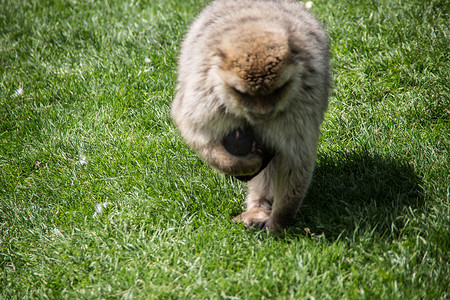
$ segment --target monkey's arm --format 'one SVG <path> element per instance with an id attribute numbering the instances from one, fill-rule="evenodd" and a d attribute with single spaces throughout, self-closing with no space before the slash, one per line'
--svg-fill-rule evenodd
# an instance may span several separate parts
<path id="1" fill-rule="evenodd" d="M 243 156 L 238 156 L 230 154 L 224 147 L 222 143 L 222 137 L 213 137 L 207 130 L 199 128 L 194 129 L 194 126 L 185 120 L 178 124 L 179 129 L 183 137 L 189 146 L 204 160 L 210 165 L 222 172 L 232 176 L 246 176 L 255 174 L 260 170 L 263 160 L 261 153 L 257 152 L 253 152 Z"/>
<path id="2" fill-rule="evenodd" d="M 203 145 L 190 145 L 198 154 L 201 157 L 213 167 L 229 175 L 236 176 L 246 176 L 255 174 L 260 170 L 263 162 L 263 157 L 259 152 L 255 152 L 242 156 L 236 156 L 229 153 L 224 147 L 221 141 L 210 141 Z"/>
<path id="3" fill-rule="evenodd" d="M 197 103 L 195 97 L 186 97 L 183 89 L 178 91 L 172 104 L 171 111 L 172 116 L 186 143 L 204 160 L 210 165 L 222 172 L 232 176 L 246 176 L 256 174 L 261 168 L 263 161 L 263 156 L 257 151 L 241 156 L 233 155 L 226 150 L 222 142 L 225 136 L 235 126 L 234 122 L 229 123 L 221 122 L 220 114 L 217 114 L 216 107 L 206 107 L 201 103 Z M 232 119 L 226 118 L 227 122 Z"/>

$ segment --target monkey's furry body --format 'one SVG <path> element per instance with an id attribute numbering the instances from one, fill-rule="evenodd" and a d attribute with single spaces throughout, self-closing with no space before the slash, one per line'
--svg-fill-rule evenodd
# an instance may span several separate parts
<path id="1" fill-rule="evenodd" d="M 284 228 L 292 221 L 304 197 L 310 183 L 315 163 L 320 127 L 327 106 L 330 86 L 329 48 L 326 34 L 321 25 L 300 3 L 295 1 L 235 0 L 219 0 L 206 7 L 190 27 L 181 48 L 176 95 L 172 104 L 172 116 L 186 142 L 198 155 L 215 168 L 233 176 L 246 176 L 256 174 L 262 166 L 263 154 L 259 151 L 253 151 L 245 155 L 237 156 L 226 151 L 222 143 L 225 136 L 237 128 L 251 127 L 258 140 L 275 155 L 268 165 L 255 177 L 248 182 L 248 194 L 246 200 L 246 211 L 234 219 L 247 225 L 278 230 Z"/>

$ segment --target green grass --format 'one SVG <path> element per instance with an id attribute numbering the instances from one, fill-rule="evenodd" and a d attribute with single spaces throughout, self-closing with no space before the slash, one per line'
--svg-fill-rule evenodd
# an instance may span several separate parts
<path id="1" fill-rule="evenodd" d="M 169 107 L 174 91 L 177 52 L 187 27 L 207 1 L 62 1 L 0 0 L 0 299 L 36 298 L 187 298 L 261 299 L 266 298 L 321 299 L 446 299 L 450 297 L 450 205 L 449 196 L 450 100 L 449 83 L 450 3 L 446 0 L 314 1 L 313 10 L 326 25 L 332 43 L 334 90 L 323 127 L 316 171 L 309 193 L 298 215 L 296 224 L 281 236 L 250 230 L 231 222 L 231 218 L 242 211 L 245 188 L 241 183 L 215 173 L 186 147 L 170 118 Z M 106 206 L 94 217 L 98 204 Z"/>

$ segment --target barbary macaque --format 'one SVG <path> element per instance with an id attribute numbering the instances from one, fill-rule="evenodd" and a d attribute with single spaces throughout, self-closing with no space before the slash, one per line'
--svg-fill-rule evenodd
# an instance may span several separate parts
<path id="1" fill-rule="evenodd" d="M 177 90 L 171 108 L 172 116 L 184 139 L 191 148 L 210 165 L 222 172 L 246 181 L 248 185 L 248 194 L 246 198 L 246 211 L 234 218 L 247 226 L 280 230 L 291 224 L 309 186 L 315 164 L 320 127 L 327 107 L 331 83 L 328 39 L 323 27 L 301 2 L 286 0 L 218 0 L 206 7 L 191 26 L 182 44 L 179 62 Z"/>

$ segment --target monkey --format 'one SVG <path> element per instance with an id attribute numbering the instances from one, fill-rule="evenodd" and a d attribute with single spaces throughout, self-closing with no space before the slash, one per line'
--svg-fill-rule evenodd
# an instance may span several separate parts
<path id="1" fill-rule="evenodd" d="M 171 115 L 185 142 L 205 161 L 212 167 L 224 173 L 247 181 L 246 210 L 232 220 L 250 227 L 279 231 L 291 226 L 310 184 L 315 165 L 320 128 L 326 111 L 331 87 L 330 54 L 328 38 L 323 26 L 300 2 L 288 0 L 216 0 L 206 7 L 192 23 L 181 45 L 178 63 L 177 84 L 171 107 Z M 230 136 L 236 135 L 234 143 L 245 145 L 234 154 L 226 149 L 230 142 Z"/>

